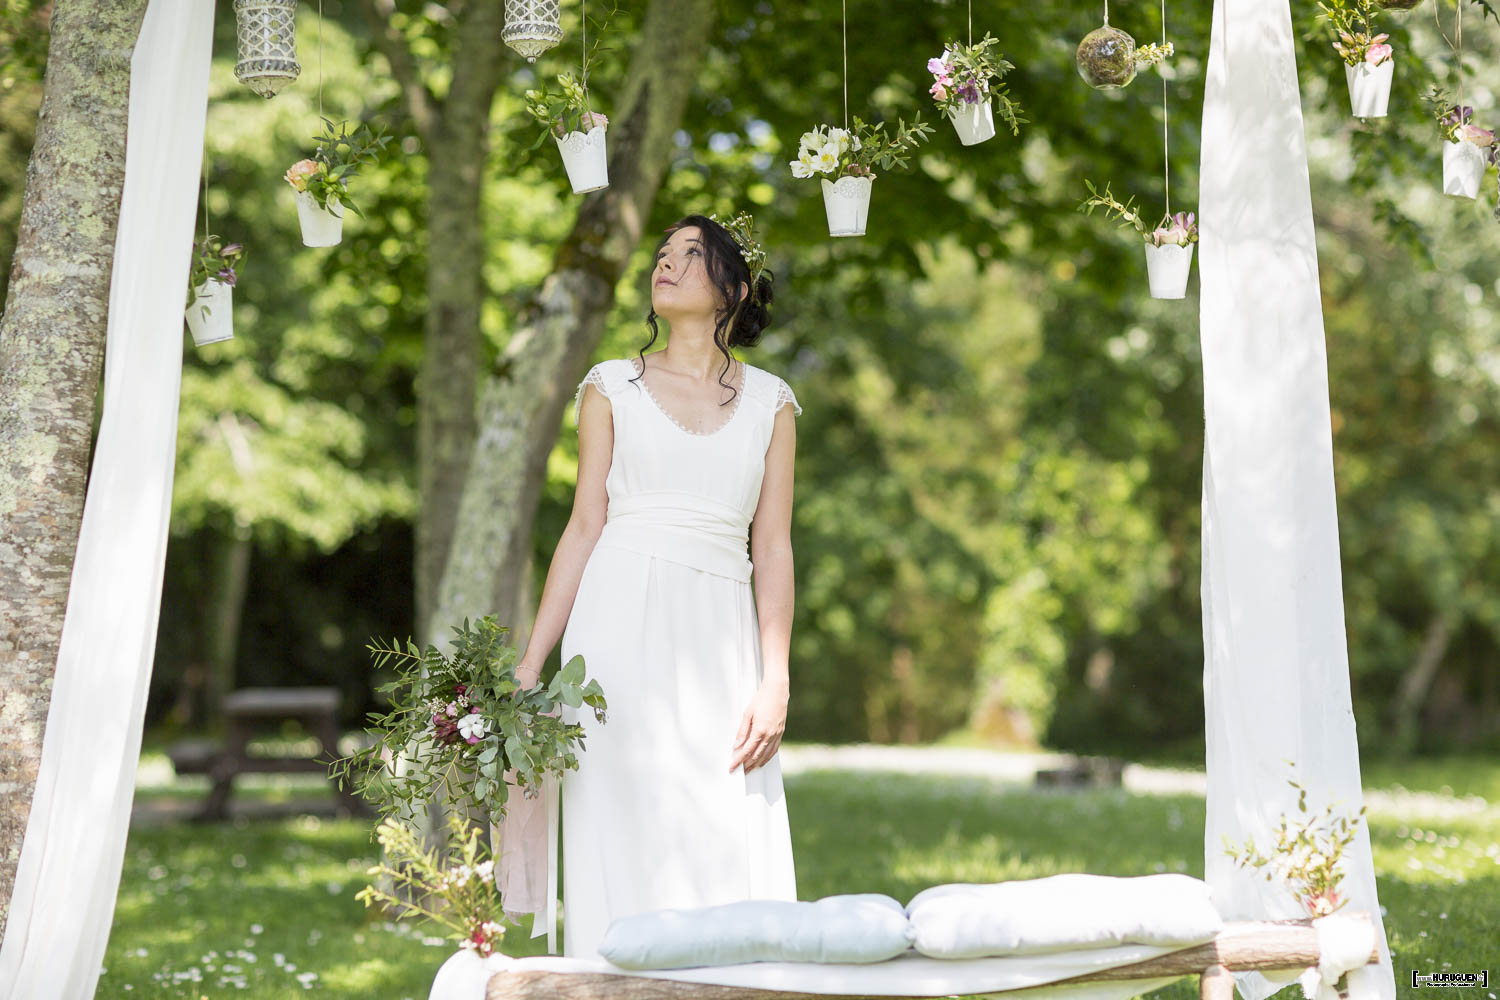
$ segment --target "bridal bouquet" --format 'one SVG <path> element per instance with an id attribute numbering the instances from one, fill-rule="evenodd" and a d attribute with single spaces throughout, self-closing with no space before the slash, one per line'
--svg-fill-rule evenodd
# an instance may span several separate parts
<path id="1" fill-rule="evenodd" d="M 543 776 L 578 768 L 576 749 L 583 741 L 583 726 L 561 721 L 559 705 L 592 707 L 597 721 L 604 722 L 606 702 L 598 681 L 585 680 L 583 656 L 574 656 L 547 685 L 521 690 L 513 669 L 519 654 L 493 616 L 456 627 L 451 654 L 430 646 L 423 652 L 413 643 L 370 646 L 377 669 L 392 667 L 397 676 L 378 690 L 389 699 L 390 711 L 371 714 L 373 745 L 333 762 L 331 772 L 341 787 L 351 781 L 359 794 L 378 805 L 383 815 L 414 821 L 427 802 L 441 791 L 450 800 L 469 801 L 483 814 L 497 819 L 505 815 L 510 771 L 528 796 L 538 795 Z"/>
<path id="2" fill-rule="evenodd" d="M 382 861 L 365 872 L 378 878 L 355 895 L 367 908 L 377 904 L 395 912 L 396 920 L 419 915 L 440 924 L 461 947 L 487 958 L 494 952 L 504 934 L 502 903 L 494 876 L 494 861 L 478 827 L 470 826 L 462 816 L 450 810 L 445 846 L 424 848 L 414 832 L 402 824 L 386 819 L 375 831 L 382 850 Z"/>

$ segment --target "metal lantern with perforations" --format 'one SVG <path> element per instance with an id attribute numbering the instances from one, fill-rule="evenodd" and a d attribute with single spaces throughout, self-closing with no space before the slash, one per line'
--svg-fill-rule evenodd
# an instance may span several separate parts
<path id="1" fill-rule="evenodd" d="M 234 7 L 237 23 L 238 59 L 235 68 L 236 78 L 258 94 L 269 99 L 299 75 L 301 67 L 296 58 L 294 22 L 298 0 L 235 0 Z"/>
<path id="2" fill-rule="evenodd" d="M 563 36 L 560 21 L 560 0 L 505 0 L 505 24 L 502 35 L 503 41 L 530 62 L 560 42 Z"/>

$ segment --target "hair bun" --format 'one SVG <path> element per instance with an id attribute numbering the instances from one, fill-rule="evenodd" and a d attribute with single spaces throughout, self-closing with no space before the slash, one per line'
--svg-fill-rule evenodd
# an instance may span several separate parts
<path id="1" fill-rule="evenodd" d="M 731 346 L 754 346 L 760 338 L 761 333 L 770 323 L 770 306 L 773 300 L 772 273 L 768 269 L 763 270 L 749 299 L 741 305 L 731 336 Z"/>

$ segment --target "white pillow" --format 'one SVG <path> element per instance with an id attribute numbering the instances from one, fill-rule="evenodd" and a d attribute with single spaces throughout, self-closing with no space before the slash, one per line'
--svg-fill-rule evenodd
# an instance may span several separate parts
<path id="1" fill-rule="evenodd" d="M 1213 939 L 1223 922 L 1212 904 L 1208 883 L 1186 875 L 1172 873 L 1132 877 L 1069 873 L 1035 879 L 985 884 L 953 884 L 936 886 L 919 892 L 906 907 L 916 951 L 929 957 L 960 959 L 1104 947 L 1128 943 L 1189 946 Z"/>
<path id="2" fill-rule="evenodd" d="M 908 924 L 901 902 L 879 893 L 829 896 L 816 901 L 748 900 L 700 908 L 656 910 L 617 918 L 610 923 L 599 945 L 600 954 L 614 965 L 629 969 L 668 969 L 768 961 L 836 963 L 870 963 L 892 958 L 910 948 Z"/>

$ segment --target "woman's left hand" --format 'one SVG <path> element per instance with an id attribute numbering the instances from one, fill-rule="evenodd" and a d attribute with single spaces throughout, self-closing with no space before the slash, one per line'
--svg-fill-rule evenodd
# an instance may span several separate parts
<path id="1" fill-rule="evenodd" d="M 730 771 L 742 765 L 746 774 L 769 761 L 778 750 L 785 727 L 788 693 L 786 689 L 762 684 L 744 713 L 736 737 Z"/>

